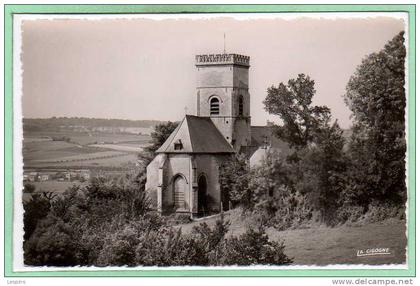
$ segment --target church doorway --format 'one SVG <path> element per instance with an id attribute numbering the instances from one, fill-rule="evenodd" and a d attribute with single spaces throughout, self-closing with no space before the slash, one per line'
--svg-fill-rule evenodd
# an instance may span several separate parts
<path id="1" fill-rule="evenodd" d="M 202 216 L 208 215 L 207 214 L 208 210 L 207 209 L 207 181 L 205 176 L 203 175 L 201 175 L 198 180 L 198 214 Z"/>
<path id="2" fill-rule="evenodd" d="M 185 209 L 185 193 L 187 189 L 187 185 L 185 180 L 182 176 L 178 175 L 175 179 L 174 182 L 173 187 L 174 185 L 174 203 L 175 209 Z"/>

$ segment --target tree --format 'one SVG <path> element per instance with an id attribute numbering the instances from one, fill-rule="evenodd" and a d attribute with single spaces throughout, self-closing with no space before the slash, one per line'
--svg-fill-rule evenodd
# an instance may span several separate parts
<path id="1" fill-rule="evenodd" d="M 405 133 L 405 112 L 406 102 L 404 85 L 405 81 L 405 62 L 406 50 L 404 46 L 404 32 L 400 32 L 379 52 L 371 54 L 364 59 L 348 82 L 346 89 L 345 102 L 353 113 L 353 133 L 350 144 L 350 153 L 352 161 L 352 167 L 349 172 L 350 182 L 348 195 L 350 199 L 358 203 L 366 205 L 373 200 L 389 200 L 399 203 L 405 201 L 406 192 L 405 181 L 405 154 L 406 150 Z"/>
<path id="2" fill-rule="evenodd" d="M 71 227 L 70 223 L 67 223 L 51 214 L 49 214 L 46 218 L 42 220 L 28 241 L 24 245 L 24 260 L 26 265 L 45 266 L 73 266 L 77 265 L 77 255 L 76 248 L 77 240 L 74 239 L 74 228 Z"/>
<path id="3" fill-rule="evenodd" d="M 328 107 L 324 106 L 311 106 L 313 97 L 315 93 L 314 82 L 310 77 L 300 73 L 296 79 L 290 79 L 287 84 L 281 83 L 276 87 L 273 86 L 267 89 L 267 95 L 264 101 L 265 109 L 271 114 L 278 115 L 284 123 L 280 126 L 275 126 L 277 136 L 287 142 L 293 148 L 301 149 L 314 140 L 314 132 L 318 129 L 320 125 L 328 119 L 330 115 L 330 111 Z"/>
<path id="4" fill-rule="evenodd" d="M 159 124 L 155 126 L 154 130 L 151 134 L 152 142 L 151 140 L 151 145 L 145 148 L 146 151 L 154 153 L 166 140 L 170 135 L 176 128 L 178 126 L 179 122 L 175 122 L 167 121 L 169 122 Z"/>
<path id="5" fill-rule="evenodd" d="M 345 187 L 343 176 L 347 165 L 343 150 L 344 142 L 343 133 L 337 122 L 331 123 L 330 109 L 325 106 L 312 106 L 312 99 L 315 94 L 314 81 L 303 74 L 299 74 L 297 78 L 289 80 L 287 84 L 280 83 L 278 87 L 271 87 L 264 102 L 265 108 L 270 114 L 278 115 L 284 124 L 276 127 L 276 135 L 281 139 L 288 142 L 289 146 L 295 149 L 294 153 L 287 158 L 282 167 L 288 169 L 281 175 L 286 177 L 283 181 L 283 185 L 292 191 L 303 195 L 311 203 L 313 210 L 319 212 L 321 220 L 328 223 L 334 218 L 334 213 L 338 208 L 342 193 Z M 284 200 L 287 194 L 282 194 Z M 273 169 L 279 169 L 279 166 Z"/>
<path id="6" fill-rule="evenodd" d="M 316 132 L 314 144 L 306 148 L 299 151 L 299 156 L 300 160 L 291 168 L 294 169 L 293 179 L 295 189 L 300 193 L 308 195 L 308 199 L 314 211 L 319 212 L 321 220 L 328 224 L 332 224 L 336 223 L 335 214 L 342 203 L 342 195 L 346 187 L 346 180 L 345 176 L 348 164 L 348 159 L 345 155 L 343 149 L 345 140 L 342 135 L 343 132 L 336 121 L 330 126 L 325 126 Z"/>
<path id="7" fill-rule="evenodd" d="M 47 197 L 40 193 L 36 193 L 31 196 L 30 200 L 23 203 L 24 213 L 24 240 L 27 241 L 31 236 L 35 230 L 39 222 L 40 221 L 47 216 L 51 206 L 51 204 Z"/>
<path id="8" fill-rule="evenodd" d="M 150 145 L 146 146 L 143 150 L 139 155 L 139 159 L 142 161 L 144 166 L 147 166 L 153 159 L 155 155 L 156 150 L 160 148 L 173 131 L 177 128 L 179 122 L 175 122 L 168 121 L 168 122 L 159 124 L 154 127 L 154 131 L 151 134 L 151 139 Z"/>
<path id="9" fill-rule="evenodd" d="M 229 205 L 230 201 L 234 206 L 240 204 L 248 204 L 249 200 L 248 178 L 247 175 L 249 171 L 249 167 L 247 157 L 242 154 L 234 157 L 230 160 L 224 161 L 221 165 L 219 169 L 219 179 L 221 194 L 223 205 L 226 209 Z"/>
<path id="10" fill-rule="evenodd" d="M 23 193 L 27 193 L 30 194 L 34 193 L 36 189 L 35 185 L 28 183 L 24 184 L 24 186 Z"/>

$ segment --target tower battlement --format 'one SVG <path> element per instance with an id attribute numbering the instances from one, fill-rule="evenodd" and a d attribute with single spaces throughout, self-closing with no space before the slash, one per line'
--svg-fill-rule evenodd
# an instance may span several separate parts
<path id="1" fill-rule="evenodd" d="M 196 55 L 196 66 L 202 66 L 215 65 L 226 64 L 239 65 L 249 67 L 250 65 L 250 58 L 251 57 L 237 54 L 204 54 L 202 55 Z"/>

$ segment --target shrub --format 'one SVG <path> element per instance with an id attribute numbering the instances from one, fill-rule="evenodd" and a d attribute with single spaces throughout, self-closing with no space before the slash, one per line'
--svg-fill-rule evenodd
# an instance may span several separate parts
<path id="1" fill-rule="evenodd" d="M 148 233 L 141 237 L 140 242 L 136 250 L 136 262 L 141 265 L 158 266 L 190 265 L 204 265 L 205 257 L 205 253 L 200 252 L 201 248 L 197 244 L 195 240 L 189 235 L 182 235 L 181 227 L 177 230 L 170 228 L 168 229 L 164 229 Z"/>
<path id="2" fill-rule="evenodd" d="M 255 230 L 249 227 L 246 232 L 238 237 L 231 237 L 226 240 L 222 248 L 223 255 L 219 265 L 254 265 L 259 264 L 282 265 L 286 265 L 292 263 L 292 260 L 284 254 L 284 246 L 283 242 L 279 243 L 275 242 L 269 240 L 267 235 L 262 227 Z"/>
<path id="3" fill-rule="evenodd" d="M 66 223 L 62 220 L 52 215 L 49 215 L 42 221 L 28 241 L 24 244 L 24 260 L 25 264 L 39 266 L 43 265 L 50 266 L 73 266 L 78 264 L 76 252 L 76 242 L 73 238 L 73 230 L 70 224 Z"/>
<path id="4" fill-rule="evenodd" d="M 27 193 L 30 194 L 34 193 L 36 189 L 35 185 L 27 183 L 24 186 L 23 193 Z"/>
<path id="5" fill-rule="evenodd" d="M 24 221 L 24 240 L 27 241 L 35 230 L 39 221 L 46 217 L 50 209 L 50 201 L 40 193 L 38 194 L 32 194 L 30 201 L 23 202 L 24 214 L 23 223 Z"/>
<path id="6" fill-rule="evenodd" d="M 135 261 L 135 249 L 139 242 L 139 237 L 141 233 L 138 228 L 136 229 L 132 224 L 127 224 L 116 232 L 108 234 L 105 238 L 103 246 L 98 258 L 98 265 L 115 265 L 120 266 L 124 265 L 133 266 Z"/>
<path id="7" fill-rule="evenodd" d="M 365 211 L 363 206 L 355 205 L 351 205 L 345 204 L 338 209 L 336 213 L 336 223 L 345 223 L 347 222 L 352 223 L 358 221 L 363 215 Z"/>
<path id="8" fill-rule="evenodd" d="M 313 209 L 306 195 L 303 195 L 298 192 L 290 192 L 282 198 L 275 201 L 269 202 L 276 211 L 273 217 L 270 221 L 270 225 L 274 226 L 277 230 L 284 230 L 288 228 L 297 228 L 301 226 L 305 223 L 309 221 L 313 218 Z"/>
<path id="9" fill-rule="evenodd" d="M 399 205 L 395 204 L 378 202 L 379 201 L 374 201 L 369 205 L 368 209 L 363 218 L 363 221 L 366 222 L 370 223 L 375 222 L 382 221 L 389 218 L 395 218 L 404 219 L 405 217 L 405 209 Z"/>
<path id="10" fill-rule="evenodd" d="M 215 226 L 212 228 L 208 226 L 205 222 L 200 224 L 199 226 L 194 226 L 192 234 L 194 235 L 195 241 L 194 247 L 197 253 L 203 253 L 207 255 L 198 261 L 196 261 L 202 265 L 218 265 L 220 264 L 219 260 L 223 254 L 222 251 L 221 246 L 229 229 L 230 223 L 229 221 L 225 221 L 223 215 L 217 220 Z"/>

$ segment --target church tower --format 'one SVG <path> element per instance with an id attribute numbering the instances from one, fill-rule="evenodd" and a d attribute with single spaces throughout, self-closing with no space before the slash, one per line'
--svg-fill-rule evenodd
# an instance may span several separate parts
<path id="1" fill-rule="evenodd" d="M 235 151 L 246 151 L 251 142 L 251 136 L 250 97 L 248 84 L 250 61 L 250 57 L 236 54 L 208 54 L 208 55 L 196 55 L 197 79 L 197 116 L 206 117 L 210 117 L 212 121 L 227 141 L 234 147 Z"/>

